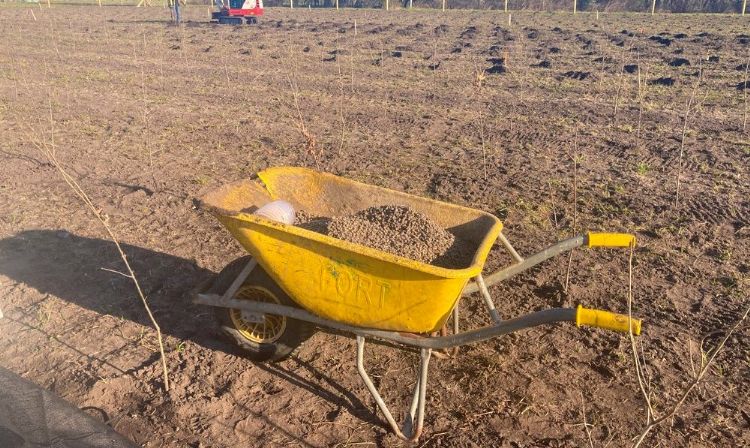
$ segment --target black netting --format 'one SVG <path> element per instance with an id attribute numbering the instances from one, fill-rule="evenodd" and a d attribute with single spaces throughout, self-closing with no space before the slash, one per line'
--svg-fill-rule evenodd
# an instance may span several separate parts
<path id="1" fill-rule="evenodd" d="M 43 389 L 13 373 L 0 367 L 0 448 L 35 448 L 39 447 L 62 448 L 134 448 L 133 444 L 117 433 L 110 427 L 94 419 L 50 392 Z"/>

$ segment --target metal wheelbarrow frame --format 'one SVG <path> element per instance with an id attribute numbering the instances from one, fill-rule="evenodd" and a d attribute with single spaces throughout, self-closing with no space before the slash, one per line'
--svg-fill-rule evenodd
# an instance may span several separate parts
<path id="1" fill-rule="evenodd" d="M 429 361 L 433 350 L 447 349 L 478 342 L 532 327 L 560 322 L 569 322 L 638 335 L 641 329 L 641 321 L 627 316 L 606 311 L 583 308 L 580 304 L 577 308 L 552 308 L 509 319 L 503 320 L 496 309 L 488 288 L 529 269 L 553 257 L 581 246 L 596 247 L 629 247 L 635 244 L 635 237 L 629 234 L 607 233 L 590 233 L 565 240 L 549 247 L 527 258 L 521 257 L 502 233 L 498 230 L 497 237 L 514 263 L 484 277 L 481 271 L 482 259 L 472 283 L 465 284 L 458 297 L 452 304 L 453 335 L 431 336 L 431 332 L 423 333 L 380 329 L 348 323 L 324 317 L 294 306 L 250 300 L 238 300 L 235 296 L 258 264 L 257 258 L 252 257 L 223 293 L 197 293 L 194 298 L 194 303 L 247 312 L 263 320 L 266 315 L 274 315 L 354 334 L 357 342 L 356 367 L 361 377 L 393 431 L 399 438 L 412 442 L 418 440 L 423 430 Z M 403 425 L 399 426 L 367 373 L 364 364 L 364 349 L 367 338 L 383 340 L 420 351 L 420 367 L 408 413 Z M 459 332 L 459 308 L 460 298 L 478 291 L 492 321 L 491 325 L 463 332 Z"/>

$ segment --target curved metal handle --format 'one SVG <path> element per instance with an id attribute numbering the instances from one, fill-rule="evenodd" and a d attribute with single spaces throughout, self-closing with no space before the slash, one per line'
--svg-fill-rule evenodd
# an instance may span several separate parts
<path id="1" fill-rule="evenodd" d="M 589 232 L 584 235 L 580 235 L 557 243 L 525 259 L 521 258 L 515 251 L 507 240 L 501 235 L 501 241 L 511 254 L 518 262 L 510 266 L 492 273 L 483 277 L 485 283 L 488 287 L 500 282 L 529 269 L 555 256 L 584 245 L 588 247 L 629 247 L 635 244 L 636 239 L 634 235 L 623 233 L 609 233 Z M 469 283 L 462 292 L 463 296 L 479 291 L 479 286 L 475 283 Z"/>
<path id="2" fill-rule="evenodd" d="M 555 256 L 585 244 L 586 237 L 582 235 L 565 240 L 547 248 L 527 258 L 522 261 L 483 277 L 486 285 L 491 286 L 529 269 Z M 475 283 L 469 283 L 462 292 L 463 296 L 478 291 L 480 287 Z"/>

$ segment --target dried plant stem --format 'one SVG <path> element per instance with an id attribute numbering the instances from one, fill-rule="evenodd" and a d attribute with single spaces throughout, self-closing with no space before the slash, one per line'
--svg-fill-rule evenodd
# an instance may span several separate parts
<path id="1" fill-rule="evenodd" d="M 84 204 L 85 204 L 102 226 L 114 244 L 126 268 L 127 272 L 126 277 L 130 278 L 134 285 L 140 299 L 157 334 L 163 372 L 164 387 L 167 392 L 169 389 L 169 379 L 166 358 L 161 330 L 153 314 L 137 278 L 117 238 L 108 223 L 108 218 L 96 207 L 87 194 L 74 178 L 66 171 L 57 158 L 55 153 L 45 142 L 35 140 L 32 136 L 37 135 L 32 127 L 30 129 L 29 139 L 34 145 L 48 160 L 57 170 L 63 179 Z"/>
<path id="2" fill-rule="evenodd" d="M 727 341 L 746 321 L 750 312 L 749 305 L 735 323 L 725 332 L 724 336 L 714 348 L 710 351 L 708 357 L 702 350 L 700 367 L 696 372 L 693 366 L 693 378 L 687 385 L 675 403 L 661 416 L 657 417 L 654 411 L 650 397 L 649 388 L 639 358 L 632 330 L 633 276 L 633 260 L 634 244 L 630 246 L 629 266 L 628 313 L 630 330 L 629 334 L 638 383 L 643 397 L 647 405 L 646 425 L 634 441 L 633 448 L 638 448 L 653 429 L 664 422 L 673 418 L 677 413 L 693 390 L 697 388 L 714 363 L 719 354 L 723 351 Z"/>
<path id="3" fill-rule="evenodd" d="M 694 105 L 697 92 L 703 76 L 702 66 L 699 66 L 698 78 L 694 85 L 686 105 L 686 107 L 683 119 L 683 126 L 678 161 L 678 170 L 676 178 L 675 208 L 679 205 L 679 198 L 681 183 L 681 177 L 683 165 L 684 150 L 688 127 L 689 118 Z"/>
<path id="4" fill-rule="evenodd" d="M 552 158 L 551 150 L 548 145 L 548 154 L 546 158 L 546 170 L 545 170 L 548 174 L 547 183 L 549 191 L 549 199 L 551 204 L 555 229 L 557 229 L 559 224 L 558 221 L 558 215 L 556 201 L 556 191 L 553 179 L 553 171 L 550 165 L 550 162 Z"/>
<path id="5" fill-rule="evenodd" d="M 17 103 L 19 98 L 18 89 L 18 75 L 14 56 L 12 53 L 10 56 L 10 64 L 13 83 L 14 93 L 14 101 Z M 14 104 L 15 108 L 18 104 Z"/>
<path id="6" fill-rule="evenodd" d="M 299 89 L 296 80 L 296 59 L 291 56 L 291 48 L 290 50 L 290 56 L 294 62 L 291 73 L 287 73 L 287 77 L 293 99 L 293 103 L 297 114 L 297 126 L 305 141 L 305 152 L 312 157 L 317 169 L 320 169 L 320 164 L 319 155 L 316 149 L 316 137 L 307 129 L 299 103 Z"/>
<path id="7" fill-rule="evenodd" d="M 56 54 L 59 60 L 62 60 L 62 58 L 59 50 L 58 43 L 59 38 L 58 38 L 52 17 L 52 15 L 51 14 L 49 18 L 50 30 L 52 35 L 52 39 L 51 40 L 53 44 Z M 76 50 L 74 42 L 73 52 L 77 51 Z"/>
<path id="8" fill-rule="evenodd" d="M 633 39 L 631 39 L 631 44 L 628 50 L 623 49 L 622 59 L 620 62 L 620 69 L 618 73 L 618 82 L 616 91 L 614 109 L 613 117 L 613 121 L 616 121 L 617 114 L 619 106 L 619 102 L 621 91 L 623 86 L 624 78 L 623 73 L 624 75 L 625 56 L 632 48 L 633 43 Z"/>
<path id="9" fill-rule="evenodd" d="M 11 52 L 11 61 L 14 62 L 14 83 L 16 95 L 16 99 L 18 99 L 18 90 L 17 86 L 20 81 L 25 89 L 27 95 L 32 93 L 32 89 L 27 78 L 21 71 L 21 64 L 16 56 Z M 18 31 L 18 36 L 22 39 L 26 39 L 20 27 L 15 29 Z M 46 69 L 46 58 L 45 60 L 45 71 Z"/>
<path id="10" fill-rule="evenodd" d="M 743 125 L 742 127 L 743 133 L 746 132 L 747 127 L 748 115 L 748 108 L 747 91 L 750 87 L 748 83 L 748 72 L 750 68 L 750 53 L 745 64 L 745 72 L 743 88 L 743 100 L 744 104 L 743 121 Z M 744 10 L 743 13 L 744 16 Z"/>
<path id="11" fill-rule="evenodd" d="M 654 415 L 649 392 L 639 357 L 635 338 L 633 334 L 632 309 L 633 301 L 633 260 L 635 243 L 630 245 L 628 264 L 628 281 L 627 304 L 629 332 L 628 331 L 632 351 L 634 364 L 639 387 L 647 405 L 647 415 L 646 420 L 648 425 Z"/>
<path id="12" fill-rule="evenodd" d="M 663 415 L 650 421 L 637 438 L 632 448 L 638 448 L 643 442 L 652 429 L 675 416 L 690 394 L 696 387 L 700 385 L 703 379 L 710 369 L 720 352 L 724 349 L 726 342 L 739 328 L 747 318 L 750 313 L 750 307 L 748 307 L 741 316 L 730 329 L 726 332 L 724 336 L 711 352 L 707 359 L 698 373 L 686 387 L 674 405 Z"/>
<path id="13" fill-rule="evenodd" d="M 582 408 L 581 410 L 583 421 L 583 426 L 587 436 L 590 448 L 594 448 L 594 445 L 591 432 L 589 422 L 588 424 L 586 414 L 585 399 L 582 391 L 581 393 L 581 404 Z"/>
<path id="14" fill-rule="evenodd" d="M 350 70 L 351 92 L 353 96 L 356 92 L 355 87 L 354 64 L 355 54 L 357 51 L 357 24 L 355 19 L 354 22 L 354 28 L 353 41 L 351 45 L 350 66 Z"/>
<path id="15" fill-rule="evenodd" d="M 149 140 L 148 113 L 146 95 L 145 72 L 144 64 L 145 66 L 146 39 L 145 34 L 143 34 L 143 43 L 144 55 L 143 60 L 141 63 L 141 83 L 142 105 L 142 116 L 144 128 L 144 132 L 143 137 L 145 149 L 148 155 L 149 163 L 149 168 L 153 170 L 153 152 Z"/>
<path id="16" fill-rule="evenodd" d="M 479 125 L 481 145 L 482 152 L 484 180 L 487 181 L 488 177 L 487 156 L 486 146 L 486 142 L 484 128 L 485 128 L 483 115 L 480 110 L 479 117 Z"/>
<path id="17" fill-rule="evenodd" d="M 642 73 L 641 69 L 640 54 L 639 52 L 637 67 L 638 96 L 639 109 L 637 127 L 636 138 L 640 139 L 642 123 L 643 107 L 645 92 Z"/>
<path id="18" fill-rule="evenodd" d="M 341 156 L 344 149 L 347 125 L 344 112 L 344 77 L 341 65 L 338 45 L 336 51 L 336 60 L 338 72 L 339 92 L 338 111 L 341 124 L 341 130 L 338 155 Z"/>
<path id="19" fill-rule="evenodd" d="M 605 63 L 606 57 L 602 55 L 601 57 L 600 66 L 600 74 L 598 84 L 599 88 L 601 88 L 605 77 L 606 72 L 605 67 Z"/>
<path id="20" fill-rule="evenodd" d="M 579 156 L 577 150 L 577 138 L 576 138 L 573 157 L 572 155 L 573 165 L 573 225 L 572 230 L 573 236 L 577 231 L 577 183 L 578 185 L 577 176 L 577 169 L 579 160 Z M 574 251 L 572 249 L 569 253 L 564 286 L 563 290 L 567 295 L 569 292 L 569 287 L 570 275 L 572 264 L 573 255 Z"/>
<path id="21" fill-rule="evenodd" d="M 51 99 L 51 88 L 48 87 L 48 106 L 49 110 L 50 128 L 50 150 L 54 156 L 56 154 L 55 135 L 54 130 L 54 126 L 53 111 Z"/>
<path id="22" fill-rule="evenodd" d="M 152 312 L 145 295 L 135 274 L 117 238 L 108 223 L 108 217 L 101 212 L 94 204 L 88 195 L 76 180 L 64 168 L 57 157 L 54 135 L 54 118 L 51 98 L 52 98 L 51 87 L 48 91 L 49 125 L 51 132 L 51 140 L 49 144 L 42 139 L 35 137 L 42 134 L 36 131 L 30 124 L 26 122 L 29 132 L 25 135 L 28 139 L 48 160 L 51 165 L 55 167 L 65 182 L 91 212 L 100 223 L 115 246 L 128 272 L 126 276 L 131 279 L 153 326 L 156 331 L 162 366 L 165 391 L 169 391 L 169 379 L 166 358 L 161 330 Z M 45 73 L 47 68 L 45 60 Z"/>

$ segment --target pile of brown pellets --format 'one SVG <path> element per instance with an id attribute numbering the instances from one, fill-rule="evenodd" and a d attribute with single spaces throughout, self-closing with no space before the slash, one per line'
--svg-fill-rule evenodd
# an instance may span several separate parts
<path id="1" fill-rule="evenodd" d="M 387 205 L 367 208 L 352 215 L 336 217 L 315 217 L 304 211 L 297 212 L 295 225 L 340 239 L 359 244 L 418 261 L 448 268 L 460 268 L 470 265 L 472 253 L 467 243 L 436 224 L 431 218 L 404 206 Z"/>

